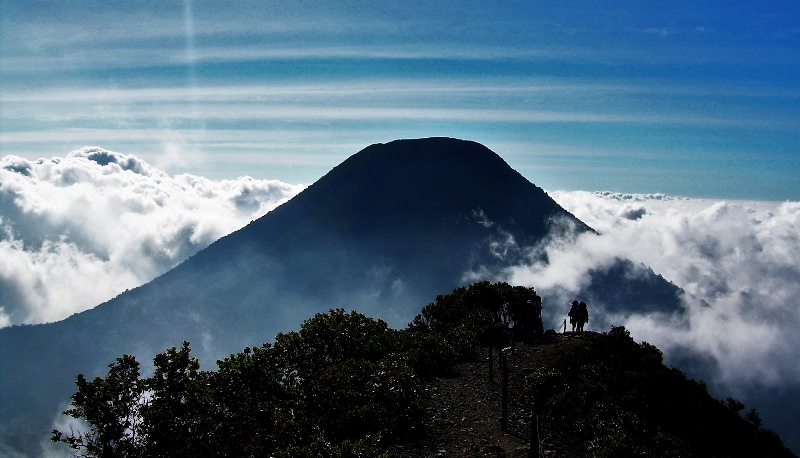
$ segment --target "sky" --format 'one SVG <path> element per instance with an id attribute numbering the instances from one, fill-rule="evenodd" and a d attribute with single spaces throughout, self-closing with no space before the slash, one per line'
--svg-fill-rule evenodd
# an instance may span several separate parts
<path id="1" fill-rule="evenodd" d="M 657 193 L 693 197 L 784 201 L 800 199 L 800 11 L 795 1 L 735 2 L 543 2 L 523 1 L 475 2 L 393 2 L 135 1 L 129 2 L 0 0 L 0 157 L 11 155 L 30 160 L 63 156 L 88 145 L 136 156 L 165 172 L 233 180 L 242 176 L 308 185 L 350 155 L 372 143 L 430 136 L 447 136 L 479 141 L 498 153 L 531 181 L 546 189 Z"/>

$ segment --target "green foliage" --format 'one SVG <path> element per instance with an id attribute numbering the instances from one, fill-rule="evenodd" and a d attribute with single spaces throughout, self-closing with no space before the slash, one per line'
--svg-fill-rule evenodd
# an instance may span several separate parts
<path id="1" fill-rule="evenodd" d="M 515 332 L 517 338 L 529 338 L 542 333 L 541 319 L 525 301 L 535 298 L 535 290 L 501 283 L 480 282 L 436 298 L 435 302 L 425 307 L 405 331 L 392 330 L 384 321 L 340 309 L 318 314 L 303 323 L 299 331 L 276 335 L 274 344 L 245 350 L 217 362 L 217 371 L 201 371 L 199 361 L 192 356 L 188 341 L 153 358 L 154 371 L 151 377 L 140 378 L 138 361 L 126 354 L 111 365 L 106 377 L 87 381 L 79 374 L 71 408 L 64 413 L 88 423 L 88 431 L 64 433 L 54 429 L 52 440 L 67 444 L 78 455 L 90 457 L 188 456 L 297 456 L 364 457 L 379 456 L 384 445 L 420 432 L 424 412 L 421 378 L 445 371 L 460 359 L 471 355 L 477 345 L 505 345 Z"/>
<path id="2" fill-rule="evenodd" d="M 219 456 L 255 456 L 280 448 L 281 444 L 291 444 L 300 442 L 302 436 L 300 432 L 301 427 L 294 413 L 300 410 L 299 392 L 294 379 L 285 376 L 271 345 L 265 344 L 261 347 L 250 348 L 217 362 L 218 371 L 210 373 L 212 402 L 215 407 L 212 419 L 216 424 L 216 437 L 223 439 L 214 442 Z"/>
<path id="3" fill-rule="evenodd" d="M 338 444 L 334 444 L 322 439 L 316 439 L 312 443 L 302 446 L 291 446 L 277 453 L 276 458 L 388 458 L 386 452 L 369 440 L 358 440 L 353 442 L 346 440 Z"/>
<path id="4" fill-rule="evenodd" d="M 573 441 L 575 450 L 585 450 L 585 456 L 600 457 L 622 457 L 743 456 L 747 455 L 774 456 L 768 450 L 781 452 L 784 448 L 775 434 L 759 428 L 760 422 L 757 413 L 744 415 L 751 424 L 746 423 L 736 413 L 745 406 L 731 397 L 724 404 L 708 396 L 705 384 L 688 379 L 680 370 L 663 367 L 661 351 L 646 342 L 636 343 L 624 327 L 613 327 L 607 334 L 592 336 L 586 351 L 568 360 L 565 367 L 538 369 L 526 377 L 524 392 L 530 408 L 544 419 L 551 431 L 558 431 Z"/>
<path id="5" fill-rule="evenodd" d="M 318 314 L 312 319 L 304 323 L 299 332 L 278 335 L 273 349 L 286 376 L 292 379 L 302 403 L 300 410 L 311 429 L 306 435 L 312 432 L 329 441 L 336 443 L 381 434 L 388 439 L 407 433 L 421 419 L 421 385 L 402 350 L 402 339 L 399 332 L 388 328 L 384 321 L 372 319 L 356 312 L 346 313 L 342 310 L 334 310 L 327 314 Z"/>
<path id="6" fill-rule="evenodd" d="M 656 456 L 686 456 L 686 446 L 680 438 L 650 420 L 650 412 L 664 401 L 657 392 L 658 377 L 653 376 L 652 369 L 661 367 L 661 351 L 646 343 L 636 344 L 625 327 L 613 327 L 607 335 L 593 340 L 587 355 L 572 362 L 572 366 L 559 370 L 542 368 L 525 378 L 525 393 L 534 410 L 547 419 L 552 428 L 562 430 L 588 451 L 587 456 L 600 457 Z"/>
<path id="7" fill-rule="evenodd" d="M 333 310 L 326 314 L 319 314 L 302 324 L 300 331 L 277 335 L 275 344 L 245 350 L 220 361 L 216 372 L 201 371 L 198 360 L 192 357 L 188 341 L 154 357 L 154 372 L 151 377 L 140 378 L 138 362 L 127 354 L 111 365 L 107 376 L 89 382 L 80 374 L 77 380 L 78 391 L 72 396 L 73 408 L 66 411 L 67 415 L 85 420 L 90 427 L 88 431 L 67 434 L 53 430 L 53 441 L 66 443 L 79 456 L 96 457 L 293 456 L 378 457 L 382 452 L 380 446 L 411 434 L 421 422 L 423 412 L 421 383 L 402 349 L 407 343 L 400 332 L 388 328 L 387 323 L 356 313 Z M 416 354 L 424 356 L 424 350 L 416 349 Z"/>
<path id="8" fill-rule="evenodd" d="M 147 379 L 145 384 L 148 390 L 149 400 L 142 408 L 142 428 L 145 440 L 144 444 L 148 456 L 159 457 L 198 456 L 205 453 L 209 439 L 213 436 L 212 425 L 205 420 L 210 417 L 212 408 L 209 373 L 201 372 L 199 361 L 190 355 L 189 343 L 184 341 L 180 349 L 172 348 L 156 356 L 153 361 L 155 369 L 153 376 Z"/>
<path id="9" fill-rule="evenodd" d="M 525 390 L 534 410 L 541 413 L 558 428 L 566 429 L 569 436 L 574 437 L 578 443 L 585 443 L 590 456 L 599 457 L 643 456 L 684 456 L 685 447 L 681 440 L 648 421 L 651 411 L 659 401 L 648 396 L 640 389 L 658 382 L 642 368 L 653 364 L 653 354 L 650 348 L 634 344 L 623 327 L 610 334 L 607 341 L 594 345 L 595 352 L 598 347 L 612 347 L 614 352 L 599 360 L 593 361 L 589 357 L 584 363 L 565 372 L 553 369 L 540 368 L 526 378 Z M 618 351 L 624 351 L 626 355 L 619 357 Z"/>
<path id="10" fill-rule="evenodd" d="M 725 401 L 724 405 L 733 412 L 738 413 L 742 411 L 746 407 L 743 403 L 737 399 L 729 397 Z"/>
<path id="11" fill-rule="evenodd" d="M 419 315 L 410 323 L 409 328 L 412 332 L 431 332 L 444 339 L 449 347 L 458 351 L 460 357 L 468 356 L 477 345 L 507 345 L 513 336 L 516 340 L 531 340 L 544 333 L 541 318 L 527 301 L 536 297 L 535 289 L 519 286 L 512 286 L 506 283 L 492 283 L 484 281 L 454 290 L 451 294 L 438 296 L 434 302 L 424 307 Z"/>
<path id="12" fill-rule="evenodd" d="M 542 333 L 541 319 L 527 301 L 535 295 L 534 289 L 482 281 L 437 298 L 403 331 L 390 329 L 385 322 L 340 309 L 318 314 L 303 323 L 299 331 L 276 335 L 275 343 L 246 349 L 217 362 L 217 371 L 202 371 L 187 342 L 153 357 L 153 375 L 142 379 L 136 359 L 126 354 L 110 365 L 107 375 L 90 381 L 78 374 L 71 407 L 63 413 L 86 422 L 87 431 L 53 431 L 52 441 L 67 444 L 78 457 L 278 457 L 371 458 L 386 457 L 387 445 L 422 434 L 424 407 L 422 379 L 449 370 L 458 360 L 471 356 L 479 345 L 505 345 L 511 338 L 533 340 Z M 587 334 L 590 343 L 585 352 L 556 367 L 539 367 L 525 379 L 525 401 L 550 430 L 566 436 L 576 451 L 592 457 L 660 457 L 757 455 L 765 450 L 784 450 L 778 435 L 763 428 L 755 408 L 740 417 L 744 404 L 730 397 L 724 403 L 709 398 L 705 384 L 688 379 L 680 370 L 664 368 L 662 352 L 646 342 L 636 343 L 624 327 L 613 327 L 606 335 Z"/>
<path id="13" fill-rule="evenodd" d="M 537 368 L 532 374 L 526 377 L 526 389 L 536 411 L 541 411 L 545 406 L 547 402 L 559 394 L 569 390 L 565 377 L 560 371 L 552 368 Z"/>
<path id="14" fill-rule="evenodd" d="M 382 320 L 375 320 L 357 312 L 346 313 L 341 308 L 325 314 L 320 313 L 303 323 L 299 332 L 283 333 L 276 335 L 274 348 L 281 359 L 282 366 L 296 373 L 298 377 L 305 378 L 321 368 L 325 368 L 344 363 L 350 360 L 365 360 L 376 362 L 393 348 L 399 339 L 396 331 L 389 329 L 387 323 Z"/>
<path id="15" fill-rule="evenodd" d="M 745 414 L 744 418 L 751 423 L 757 428 L 760 428 L 762 424 L 762 421 L 759 414 L 756 409 L 753 408 Z"/>
<path id="16" fill-rule="evenodd" d="M 132 356 L 124 355 L 111 364 L 105 379 L 98 377 L 89 382 L 81 373 L 77 377 L 76 383 L 78 390 L 72 397 L 72 407 L 63 413 L 75 418 L 83 418 L 89 426 L 89 431 L 67 436 L 57 430 L 53 430 L 53 440 L 66 443 L 81 456 L 105 457 L 130 457 L 141 456 L 141 409 L 145 405 L 144 394 L 147 384 L 139 378 L 139 363 Z"/>
<path id="17" fill-rule="evenodd" d="M 450 332 L 447 337 L 426 327 L 416 327 L 404 330 L 401 335 L 403 353 L 409 364 L 418 375 L 426 377 L 434 374 L 447 373 L 460 356 L 462 352 L 458 342 L 464 342 L 470 340 L 460 335 L 456 330 Z"/>

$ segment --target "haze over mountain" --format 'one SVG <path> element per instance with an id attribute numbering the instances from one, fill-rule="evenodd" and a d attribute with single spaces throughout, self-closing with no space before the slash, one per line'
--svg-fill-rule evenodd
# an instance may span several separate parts
<path id="1" fill-rule="evenodd" d="M 341 307 L 379 317 L 400 328 L 422 307 L 439 295 L 480 276 L 491 276 L 522 261 L 523 247 L 535 245 L 545 239 L 570 239 L 593 230 L 556 204 L 548 195 L 508 166 L 499 156 L 477 143 L 445 138 L 431 138 L 372 145 L 347 160 L 296 197 L 238 231 L 224 237 L 157 279 L 85 312 L 56 323 L 0 329 L 0 429 L 5 455 L 17 451 L 36 454 L 73 390 L 74 374 L 99 375 L 114 358 L 128 352 L 145 362 L 154 354 L 188 339 L 207 369 L 217 359 L 248 346 L 271 340 L 277 332 L 291 330 L 315 312 Z M 581 289 L 585 298 L 602 298 L 610 311 L 631 309 L 681 316 L 680 290 L 643 266 L 621 260 L 593 270 Z M 545 307 L 559 308 L 561 297 L 545 297 Z"/>

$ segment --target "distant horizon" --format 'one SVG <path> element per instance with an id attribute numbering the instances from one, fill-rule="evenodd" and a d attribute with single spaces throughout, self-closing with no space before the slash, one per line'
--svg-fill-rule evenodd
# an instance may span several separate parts
<path id="1" fill-rule="evenodd" d="M 608 187 L 589 188 L 580 186 L 577 179 L 561 180 L 547 176 L 547 171 L 532 165 L 515 166 L 516 162 L 487 145 L 483 145 L 496 152 L 512 167 L 532 183 L 548 192 L 564 191 L 568 192 L 613 193 L 637 195 L 661 195 L 678 198 L 719 201 L 756 202 L 793 202 L 800 201 L 800 190 L 796 198 L 769 198 L 765 196 L 761 198 L 753 194 L 751 187 L 739 186 L 729 186 L 715 193 L 706 189 L 698 190 L 700 185 L 681 187 L 677 185 L 665 186 L 673 190 L 660 189 L 646 183 L 636 185 L 637 181 L 624 182 L 625 188 L 610 182 Z M 228 170 L 212 170 L 206 175 L 194 172 L 190 167 L 176 167 L 167 163 L 164 172 L 172 176 L 188 174 L 216 181 L 232 180 L 250 178 L 257 180 L 276 181 L 295 186 L 309 186 L 324 176 L 340 163 L 359 151 L 375 143 L 388 143 L 392 141 L 421 137 L 407 137 L 366 144 L 349 154 L 344 156 L 342 160 L 330 166 L 316 165 L 268 168 L 261 170 L 262 176 L 251 173 L 234 173 L 241 170 L 235 168 Z M 75 151 L 98 148 L 125 155 L 140 156 L 122 151 L 117 151 L 98 145 L 85 145 L 60 154 L 20 156 L 16 154 L 3 155 L 0 159 L 19 157 L 29 161 L 48 160 L 55 158 L 62 158 Z M 562 180 L 575 186 L 559 184 Z M 482 142 L 467 138 L 460 138 L 464 140 Z M 520 155 L 512 153 L 512 157 Z M 596 180 L 598 184 L 604 180 Z"/>

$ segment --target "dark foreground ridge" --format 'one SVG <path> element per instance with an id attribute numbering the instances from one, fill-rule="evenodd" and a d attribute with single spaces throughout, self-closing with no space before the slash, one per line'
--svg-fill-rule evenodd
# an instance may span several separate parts
<path id="1" fill-rule="evenodd" d="M 357 458 L 386 457 L 638 457 L 794 457 L 774 432 L 762 428 L 755 409 L 742 416 L 743 405 L 735 399 L 714 400 L 702 384 L 689 379 L 677 369 L 664 367 L 660 350 L 644 342 L 637 344 L 623 327 L 612 327 L 608 333 L 559 334 L 542 330 L 538 294 L 531 288 L 481 281 L 436 298 L 404 330 L 393 330 L 383 321 L 340 309 L 317 315 L 303 323 L 299 331 L 276 336 L 275 343 L 248 349 L 217 362 L 218 370 L 202 372 L 187 343 L 155 356 L 153 376 L 141 377 L 137 360 L 126 354 L 110 365 L 108 375 L 90 380 L 79 374 L 71 408 L 64 413 L 87 422 L 88 430 L 53 431 L 53 441 L 63 443 L 85 457 L 141 457 L 248 456 Z"/>
<path id="2" fill-rule="evenodd" d="M 636 345 L 620 327 L 608 333 L 552 334 L 550 339 L 531 345 L 517 343 L 514 354 L 508 353 L 509 393 L 507 430 L 501 428 L 502 379 L 499 365 L 493 368 L 494 379 L 490 380 L 486 348 L 473 360 L 457 364 L 450 375 L 433 378 L 428 386 L 428 438 L 413 445 L 393 448 L 390 456 L 405 457 L 566 457 L 570 458 L 654 456 L 675 457 L 795 457 L 772 431 L 761 429 L 736 412 L 743 407 L 731 398 L 723 402 L 712 398 L 702 383 L 688 379 L 678 370 L 655 364 L 648 368 L 618 352 L 620 343 L 633 349 Z M 538 455 L 532 434 L 531 424 L 538 424 L 540 441 Z M 757 411 L 751 410 L 745 416 L 758 423 Z M 599 370 L 598 363 L 618 362 Z M 648 353 L 655 348 L 641 347 Z"/>

